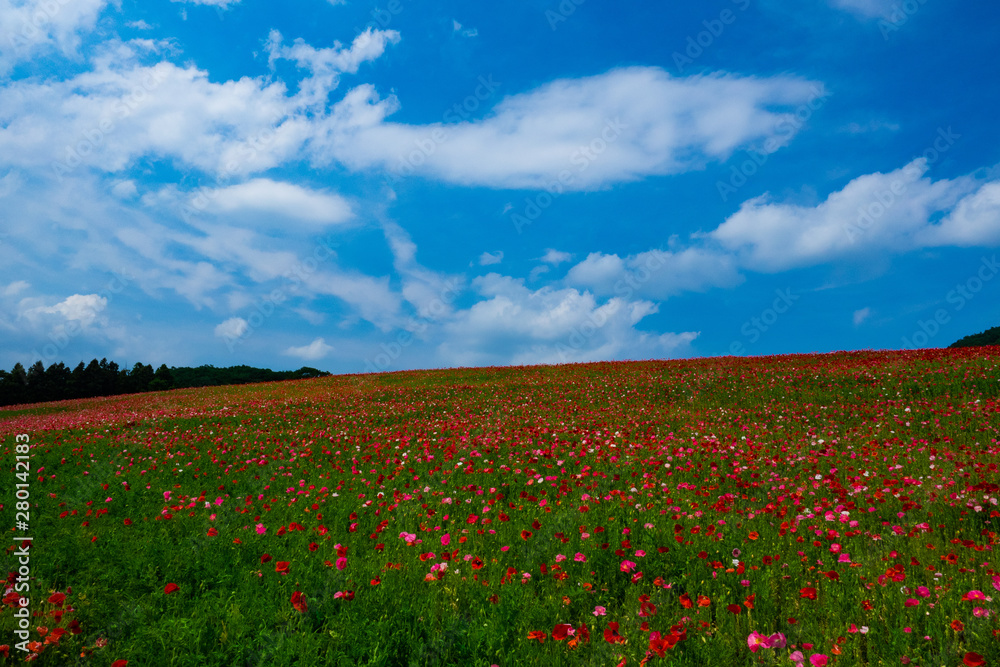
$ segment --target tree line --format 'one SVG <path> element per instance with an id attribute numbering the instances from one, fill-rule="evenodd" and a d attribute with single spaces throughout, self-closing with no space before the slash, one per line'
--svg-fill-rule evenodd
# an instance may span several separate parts
<path id="1" fill-rule="evenodd" d="M 0 369 L 0 406 L 80 398 L 97 397 L 181 388 L 241 384 L 327 376 L 331 374 L 308 366 L 292 371 L 275 371 L 242 365 L 223 368 L 206 365 L 195 367 L 168 367 L 164 364 L 155 370 L 149 364 L 137 363 L 130 369 L 120 368 L 118 364 L 105 358 L 98 361 L 94 359 L 88 365 L 81 362 L 72 370 L 61 361 L 46 368 L 40 360 L 26 370 L 20 362 L 9 372 Z"/>
<path id="2" fill-rule="evenodd" d="M 948 347 L 954 348 L 984 346 L 1000 345 L 1000 327 L 994 327 L 985 331 L 967 336 L 957 341 Z"/>

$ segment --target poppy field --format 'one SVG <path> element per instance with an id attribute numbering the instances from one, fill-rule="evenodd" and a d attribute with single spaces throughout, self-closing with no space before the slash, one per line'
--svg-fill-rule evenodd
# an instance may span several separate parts
<path id="1" fill-rule="evenodd" d="M 419 371 L 185 390 L 12 407 L 0 411 L 5 583 L 0 611 L 0 664 L 144 666 L 414 665 L 510 666 L 899 665 L 1000 665 L 1000 504 L 1000 348 L 957 349 Z M 17 484 L 27 483 L 30 529 L 16 529 Z M 16 436 L 26 435 L 30 475 L 18 477 Z M 19 578 L 19 551 L 30 536 L 30 576 Z"/>

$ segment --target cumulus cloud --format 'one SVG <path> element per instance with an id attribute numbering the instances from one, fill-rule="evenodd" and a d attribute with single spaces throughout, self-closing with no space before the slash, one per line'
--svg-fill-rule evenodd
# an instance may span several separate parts
<path id="1" fill-rule="evenodd" d="M 323 337 L 315 338 L 309 345 L 298 347 L 289 347 L 283 353 L 284 355 L 296 357 L 306 361 L 316 361 L 326 357 L 334 348 L 326 343 Z"/>
<path id="2" fill-rule="evenodd" d="M 998 181 L 981 183 L 970 177 L 934 181 L 925 175 L 929 168 L 926 158 L 918 158 L 902 168 L 886 173 L 859 176 L 815 206 L 776 202 L 767 194 L 744 202 L 738 211 L 706 236 L 734 254 L 741 265 L 755 270 L 771 272 L 802 266 L 813 265 L 871 250 L 904 252 L 923 247 L 990 244 L 1000 241 L 1000 219 L 997 201 Z"/>
<path id="3" fill-rule="evenodd" d="M 88 327 L 96 322 L 107 306 L 108 298 L 95 294 L 85 295 L 75 294 L 52 306 L 40 306 L 27 309 L 22 312 L 20 316 L 35 322 L 45 315 L 55 315 L 60 320 L 66 322 L 75 321 L 82 327 Z"/>
<path id="4" fill-rule="evenodd" d="M 239 317 L 234 317 L 226 320 L 215 327 L 214 332 L 215 336 L 227 340 L 236 340 L 240 338 L 249 331 L 249 324 L 247 320 Z"/>
<path id="5" fill-rule="evenodd" d="M 641 320 L 657 311 L 656 305 L 648 301 L 615 297 L 601 303 L 593 294 L 570 288 L 533 290 L 526 288 L 521 280 L 492 273 L 472 281 L 481 299 L 467 309 L 458 312 L 442 329 L 446 339 L 437 349 L 440 357 L 458 365 L 561 363 L 609 359 L 634 359 L 673 356 L 684 352 L 699 333 L 695 332 L 656 334 L 634 328 Z"/>

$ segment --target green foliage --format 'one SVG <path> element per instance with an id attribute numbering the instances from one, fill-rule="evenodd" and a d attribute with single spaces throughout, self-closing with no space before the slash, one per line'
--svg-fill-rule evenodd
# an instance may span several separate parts
<path id="1" fill-rule="evenodd" d="M 972 347 L 996 345 L 1000 345 L 1000 326 L 989 329 L 980 333 L 967 336 L 957 341 L 948 347 L 952 348 Z"/>
<path id="2" fill-rule="evenodd" d="M 59 400 L 108 396 L 183 388 L 232 385 L 323 377 L 331 374 L 311 367 L 303 367 L 294 371 L 275 371 L 242 365 L 226 368 L 218 368 L 208 365 L 195 368 L 183 367 L 168 368 L 164 363 L 154 372 L 151 365 L 136 363 L 131 370 L 121 368 L 113 361 L 93 359 L 88 365 L 81 362 L 72 371 L 62 362 L 51 365 L 46 369 L 41 361 L 37 361 L 26 371 L 20 362 L 9 372 L 0 370 L 0 406 L 28 404 Z"/>

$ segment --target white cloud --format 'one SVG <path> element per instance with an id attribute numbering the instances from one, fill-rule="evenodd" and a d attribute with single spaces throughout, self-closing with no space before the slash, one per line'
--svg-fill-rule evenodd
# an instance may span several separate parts
<path id="1" fill-rule="evenodd" d="M 657 67 L 630 67 L 587 78 L 557 80 L 530 92 L 509 96 L 494 107 L 492 113 L 483 120 L 416 126 L 385 122 L 386 117 L 400 107 L 394 96 L 381 101 L 372 87 L 356 87 L 333 110 L 330 134 L 312 143 L 319 159 L 336 159 L 353 168 L 381 167 L 406 174 L 417 162 L 406 157 L 413 147 L 431 142 L 435 150 L 423 152 L 419 172 L 452 183 L 503 188 L 559 187 L 566 189 L 589 189 L 651 175 L 671 174 L 702 168 L 710 161 L 724 159 L 738 148 L 787 142 L 799 125 L 794 116 L 794 108 L 826 93 L 819 84 L 792 77 L 757 78 L 723 74 L 675 78 Z M 487 100 L 503 83 L 484 78 L 475 92 Z"/>
<path id="2" fill-rule="evenodd" d="M 34 59 L 49 50 L 58 49 L 65 56 L 75 56 L 80 43 L 80 34 L 93 29 L 101 12 L 109 4 L 108 0 L 74 0 L 70 2 L 53 0 L 0 0 L 0 64 L 0 78 L 8 73 L 12 67 L 20 62 Z"/>
<path id="3" fill-rule="evenodd" d="M 127 179 L 115 183 L 111 188 L 111 192 L 120 199 L 130 199 L 134 197 L 138 194 L 138 188 L 135 181 Z"/>
<path id="4" fill-rule="evenodd" d="M 355 71 L 361 63 L 378 57 L 399 35 L 391 31 L 370 30 L 357 37 L 350 48 L 316 49 L 301 42 L 284 47 L 278 34 L 273 32 L 269 46 L 272 58 L 289 58 L 312 72 L 298 83 L 298 91 L 291 96 L 285 83 L 262 77 L 216 82 L 210 80 L 208 72 L 186 64 L 183 68 L 167 61 L 143 64 L 170 47 L 164 43 L 141 40 L 105 43 L 93 57 L 93 69 L 62 81 L 45 81 L 34 78 L 14 81 L 5 86 L 0 102 L 0 167 L 28 167 L 47 171 L 61 178 L 83 167 L 117 173 L 145 155 L 174 161 L 177 166 L 191 167 L 231 179 L 260 172 L 301 157 L 305 143 L 323 139 L 336 124 L 352 120 L 328 115 L 328 95 L 339 85 L 339 73 Z"/>
<path id="5" fill-rule="evenodd" d="M 144 20 L 139 20 L 137 21 L 132 21 L 125 24 L 128 26 L 140 30 L 150 30 L 154 27 L 148 23 Z"/>
<path id="6" fill-rule="evenodd" d="M 628 295 L 637 294 L 653 298 L 662 298 L 688 291 L 703 291 L 712 287 L 732 287 L 742 282 L 736 263 L 730 255 L 697 247 L 692 247 L 677 252 L 652 250 L 622 258 L 616 254 L 590 253 L 586 259 L 572 267 L 567 274 L 565 282 L 570 285 L 588 288 L 601 295 Z"/>
<path id="7" fill-rule="evenodd" d="M 227 340 L 236 340 L 242 337 L 249 329 L 249 324 L 247 320 L 238 317 L 234 317 L 224 321 L 215 327 L 214 332 L 215 336 Z"/>
<path id="8" fill-rule="evenodd" d="M 31 287 L 27 281 L 21 280 L 13 282 L 6 286 L 3 292 L 5 296 L 14 296 Z"/>
<path id="9" fill-rule="evenodd" d="M 918 158 L 906 166 L 886 174 L 876 173 L 858 177 L 817 205 L 809 206 L 773 202 L 768 194 L 744 202 L 738 211 L 706 236 L 737 256 L 739 265 L 761 271 L 779 271 L 800 266 L 812 265 L 872 250 L 903 252 L 923 247 L 947 245 L 970 245 L 990 243 L 1000 239 L 1000 222 L 995 201 L 997 183 L 978 184 L 969 177 L 933 181 L 925 175 L 929 167 L 925 158 Z M 949 213 L 939 224 L 931 223 L 932 216 Z"/>
<path id="10" fill-rule="evenodd" d="M 297 38 L 291 46 L 284 45 L 282 35 L 276 30 L 272 30 L 268 38 L 267 49 L 272 68 L 277 59 L 293 60 L 298 67 L 310 70 L 312 76 L 300 82 L 298 96 L 306 103 L 320 106 L 325 109 L 327 98 L 330 92 L 339 85 L 339 74 L 344 73 L 355 73 L 362 63 L 380 58 L 389 44 L 397 44 L 400 40 L 400 34 L 393 30 L 377 30 L 369 28 L 354 39 L 350 47 L 345 47 L 339 42 L 328 48 L 316 48 Z"/>
<path id="11" fill-rule="evenodd" d="M 962 199 L 937 225 L 928 225 L 916 239 L 921 245 L 990 246 L 1000 245 L 1000 181 L 993 181 L 984 184 L 975 191 Z"/>
<path id="12" fill-rule="evenodd" d="M 549 272 L 551 270 L 549 266 L 540 265 L 535 267 L 530 271 L 529 276 L 529 281 L 535 281 L 542 275 Z"/>
<path id="13" fill-rule="evenodd" d="M 289 347 L 283 353 L 284 355 L 296 357 L 306 361 L 318 361 L 326 356 L 335 349 L 326 343 L 323 337 L 314 339 L 309 345 L 298 347 Z"/>
<path id="14" fill-rule="evenodd" d="M 478 262 L 480 266 L 485 266 L 498 264 L 502 262 L 504 255 L 503 251 L 497 251 L 494 253 L 484 252 L 479 256 Z"/>
<path id="15" fill-rule="evenodd" d="M 541 259 L 541 261 L 554 265 L 558 265 L 564 262 L 570 261 L 573 256 L 569 253 L 549 248 Z"/>
<path id="16" fill-rule="evenodd" d="M 632 301 L 618 297 L 600 303 L 592 294 L 569 288 L 559 290 L 545 289 L 534 291 L 525 287 L 523 281 L 493 273 L 473 280 L 473 285 L 483 298 L 469 308 L 458 312 L 442 329 L 446 339 L 438 348 L 439 356 L 454 365 L 561 363 L 608 359 L 634 359 L 670 356 L 686 351 L 698 332 L 656 334 L 635 329 L 637 323 L 657 310 L 655 304 L 647 301 Z"/>
<path id="17" fill-rule="evenodd" d="M 325 224 L 334 224 L 348 221 L 353 216 L 349 202 L 339 195 L 310 189 L 294 184 L 259 178 L 247 182 L 218 189 L 199 192 L 196 197 L 205 199 L 205 211 L 228 215 L 263 214 L 267 220 L 283 219 L 293 219 L 308 223 Z"/>
<path id="18" fill-rule="evenodd" d="M 97 294 L 91 294 L 85 295 L 75 294 L 52 306 L 39 306 L 28 308 L 21 312 L 21 317 L 33 322 L 38 322 L 46 315 L 56 316 L 56 321 L 64 322 L 75 321 L 82 327 L 86 328 L 95 323 L 107 306 L 108 299 Z"/>
<path id="19" fill-rule="evenodd" d="M 424 267 L 416 259 L 417 247 L 407 232 L 397 223 L 383 219 L 383 231 L 393 256 L 393 264 L 402 281 L 402 297 L 415 308 L 418 317 L 425 319 L 439 319 L 446 316 L 452 312 L 454 299 L 463 287 L 464 279 L 460 276 L 443 274 Z"/>
<path id="20" fill-rule="evenodd" d="M 868 307 L 866 307 L 853 312 L 853 320 L 854 326 L 859 326 L 870 317 L 871 313 L 871 309 Z"/>

